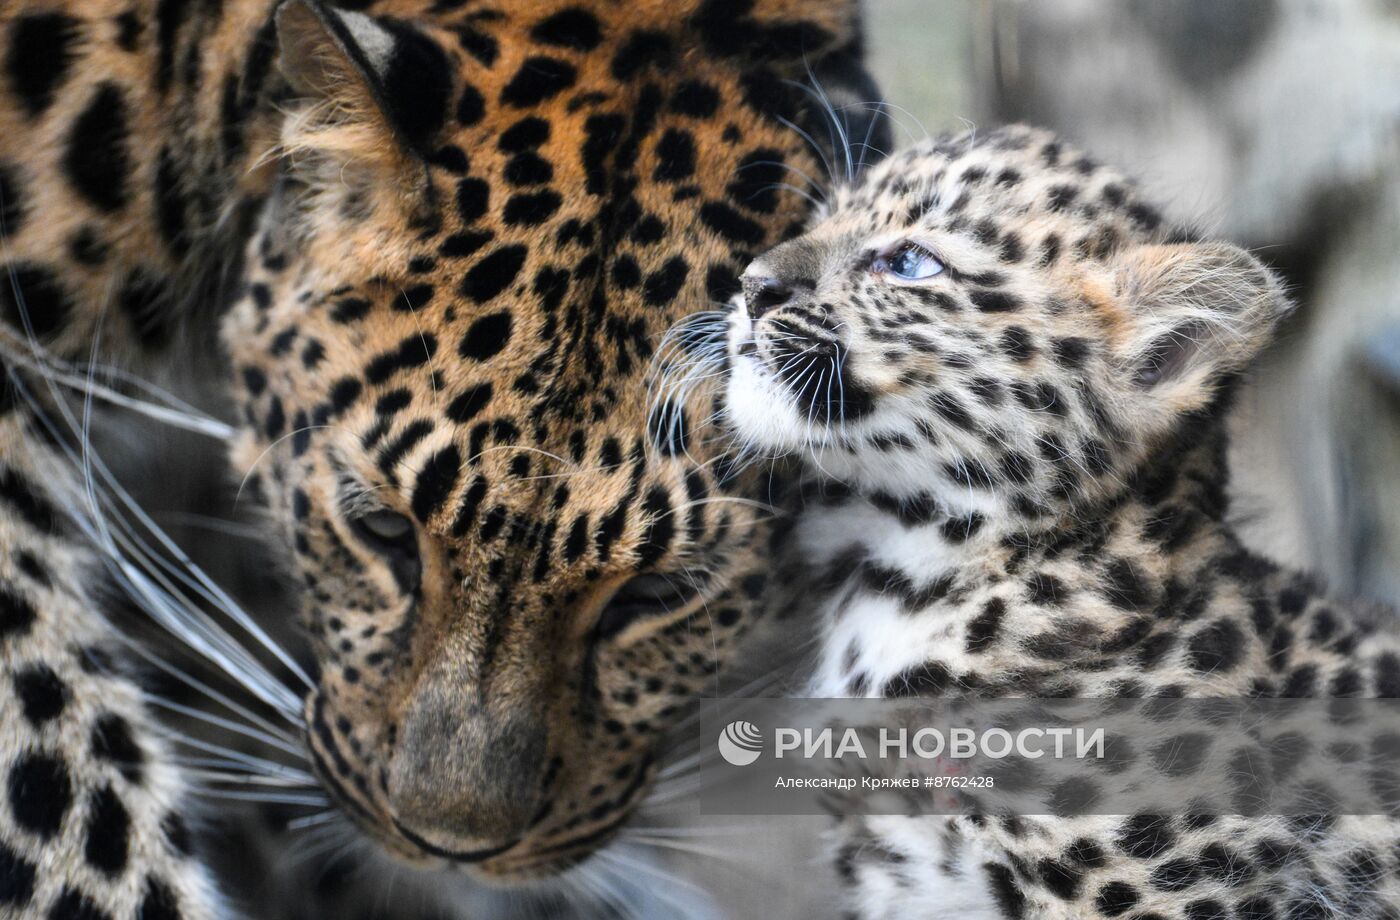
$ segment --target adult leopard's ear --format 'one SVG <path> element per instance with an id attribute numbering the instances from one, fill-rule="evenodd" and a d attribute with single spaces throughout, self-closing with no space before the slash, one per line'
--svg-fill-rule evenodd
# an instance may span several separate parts
<path id="1" fill-rule="evenodd" d="M 411 25 L 400 21 L 332 8 L 316 0 L 287 0 L 276 13 L 280 66 L 293 91 L 309 104 L 296 110 L 284 128 L 283 147 L 294 159 L 301 154 L 392 171 L 407 179 L 423 175 L 423 162 L 445 122 L 453 87 L 452 67 L 443 47 Z"/>
<path id="2" fill-rule="evenodd" d="M 1130 376 L 1131 384 L 1138 393 L 1149 394 L 1175 412 L 1188 411 L 1208 404 L 1222 384 L 1239 374 L 1271 339 L 1278 322 L 1291 310 L 1291 304 L 1274 274 L 1245 250 L 1225 243 L 1186 243 L 1135 247 L 1124 251 L 1115 262 L 1119 314 L 1116 318 L 1119 360 Z"/>

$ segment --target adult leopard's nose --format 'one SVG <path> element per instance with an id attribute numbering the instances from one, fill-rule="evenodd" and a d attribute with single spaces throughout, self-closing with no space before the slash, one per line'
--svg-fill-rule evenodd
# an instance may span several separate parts
<path id="1" fill-rule="evenodd" d="M 540 805 L 541 777 L 546 760 L 547 737 L 543 723 L 525 712 L 483 707 L 448 688 L 431 686 L 420 691 L 405 719 L 398 746 L 390 765 L 386 790 L 400 826 L 434 843 L 455 838 L 508 840 L 524 834 Z"/>

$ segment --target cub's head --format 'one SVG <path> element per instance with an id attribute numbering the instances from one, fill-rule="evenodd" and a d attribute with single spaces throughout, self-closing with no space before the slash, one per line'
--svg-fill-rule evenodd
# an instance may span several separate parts
<path id="1" fill-rule="evenodd" d="M 662 332 L 685 311 L 732 294 L 744 263 L 802 226 L 803 198 L 783 186 L 790 167 L 811 174 L 815 157 L 783 122 L 807 120 L 803 92 L 790 82 L 814 66 L 825 82 L 865 87 L 856 58 L 851 6 L 817 2 L 514 3 L 490 6 L 387 0 L 362 14 L 291 0 L 275 20 L 287 111 L 277 158 L 279 177 L 248 258 L 246 292 L 227 319 L 223 337 L 235 363 L 245 430 L 237 456 L 287 541 L 321 672 L 306 706 L 308 747 L 327 788 L 362 829 L 404 857 L 506 879 L 547 872 L 586 855 L 624 822 L 654 776 L 660 736 L 687 702 L 715 684 L 758 590 L 755 516 L 733 500 L 684 424 L 647 427 L 646 365 Z"/>
<path id="2" fill-rule="evenodd" d="M 1127 181 L 1042 131 L 1016 127 L 926 142 L 888 159 L 855 186 L 837 188 L 808 231 L 752 261 L 730 315 L 725 419 L 739 442 L 757 454 L 801 452 L 821 471 L 876 493 L 901 496 L 904 511 L 945 517 L 964 534 L 992 517 L 1038 527 L 1111 492 L 1183 419 L 1210 407 L 1221 389 L 1261 348 L 1288 307 L 1277 282 L 1252 256 L 1228 244 L 1199 242 L 1169 228 Z"/>

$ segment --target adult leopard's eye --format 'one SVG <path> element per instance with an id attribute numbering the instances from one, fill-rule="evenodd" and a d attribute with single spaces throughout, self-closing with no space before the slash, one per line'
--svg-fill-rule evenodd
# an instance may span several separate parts
<path id="1" fill-rule="evenodd" d="M 656 573 L 646 573 L 637 576 L 625 583 L 611 598 L 600 616 L 596 629 L 599 638 L 608 638 L 642 617 L 669 613 L 690 603 L 698 593 L 696 586 L 683 575 Z"/>
<path id="2" fill-rule="evenodd" d="M 933 277 L 943 272 L 944 266 L 928 249 L 916 243 L 906 242 L 887 255 L 877 259 L 873 267 L 878 271 L 886 272 L 904 280 L 922 280 Z"/>
<path id="3" fill-rule="evenodd" d="M 396 543 L 405 539 L 414 529 L 412 522 L 406 516 L 390 511 L 385 510 L 372 512 L 355 518 L 356 526 L 365 531 L 374 540 L 390 543 Z"/>
<path id="4" fill-rule="evenodd" d="M 416 528 L 412 521 L 404 515 L 388 510 L 377 510 L 351 518 L 351 525 L 357 537 L 370 548 L 385 558 L 401 587 L 408 592 L 416 590 L 421 578 L 421 566 Z"/>

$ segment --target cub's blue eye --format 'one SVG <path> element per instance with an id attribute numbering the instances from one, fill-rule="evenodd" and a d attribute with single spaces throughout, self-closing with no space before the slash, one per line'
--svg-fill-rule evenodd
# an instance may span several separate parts
<path id="1" fill-rule="evenodd" d="M 924 247 L 914 243 L 905 243 L 888 255 L 876 260 L 876 269 L 885 271 L 904 280 L 922 280 L 936 276 L 944 270 L 943 264 L 930 252 Z"/>

